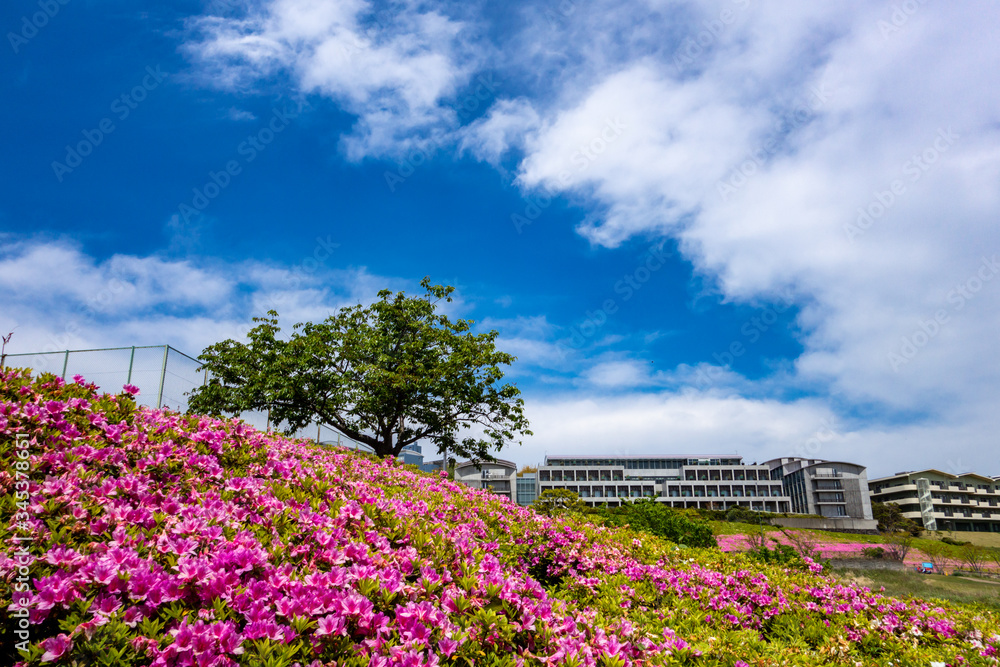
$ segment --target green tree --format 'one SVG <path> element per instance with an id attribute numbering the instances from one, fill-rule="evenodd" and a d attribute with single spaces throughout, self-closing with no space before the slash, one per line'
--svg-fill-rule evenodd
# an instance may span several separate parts
<path id="1" fill-rule="evenodd" d="M 873 518 L 878 521 L 877 529 L 882 533 L 908 532 L 912 537 L 918 537 L 922 531 L 921 526 L 916 522 L 904 516 L 898 504 L 892 502 L 880 503 L 874 502 L 872 506 Z"/>
<path id="2" fill-rule="evenodd" d="M 470 320 L 452 320 L 436 311 L 439 300 L 450 301 L 454 287 L 432 285 L 427 277 L 420 283 L 427 293 L 419 298 L 382 289 L 373 305 L 346 307 L 319 323 L 296 324 L 288 340 L 279 339 L 278 312 L 269 311 L 248 334 L 247 344 L 228 340 L 207 347 L 199 357 L 211 375 L 209 383 L 194 391 L 189 402 L 190 411 L 218 414 L 268 409 L 273 423 L 285 425 L 289 434 L 317 420 L 330 425 L 348 436 L 373 448 L 377 456 L 396 456 L 406 446 L 421 440 L 432 442 L 440 451 L 476 460 L 493 460 L 492 453 L 516 438 L 531 434 L 517 386 L 500 382 L 504 376 L 501 366 L 513 364 L 515 357 L 495 349 L 496 331 L 473 335 Z M 478 438 L 468 432 L 478 430 Z"/>
<path id="3" fill-rule="evenodd" d="M 960 557 L 962 561 L 970 570 L 976 574 L 983 574 L 987 559 L 989 558 L 988 551 L 983 547 L 973 544 L 969 544 L 962 547 L 960 551 Z"/>
<path id="4" fill-rule="evenodd" d="M 565 489 L 546 489 L 532 502 L 532 508 L 539 513 L 551 516 L 571 512 L 583 512 L 587 509 L 585 504 L 576 493 Z"/>

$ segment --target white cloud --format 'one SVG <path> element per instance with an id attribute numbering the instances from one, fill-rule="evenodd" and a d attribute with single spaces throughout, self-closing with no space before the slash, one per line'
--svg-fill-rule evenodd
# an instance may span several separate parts
<path id="1" fill-rule="evenodd" d="M 681 392 L 662 392 L 568 395 L 526 395 L 526 409 L 534 436 L 521 447 L 504 451 L 502 455 L 523 464 L 537 464 L 547 456 L 574 454 L 620 456 L 700 456 L 736 453 L 749 462 L 793 455 L 861 463 L 869 468 L 869 478 L 888 475 L 898 471 L 933 467 L 955 473 L 973 470 L 987 474 L 996 469 L 992 450 L 982 449 L 984 435 L 1000 431 L 1000 416 L 981 412 L 960 413 L 943 422 L 904 424 L 884 427 L 865 425 L 839 416 L 824 399 L 814 398 L 786 401 L 750 398 L 726 392 L 685 390 Z"/>
<path id="2" fill-rule="evenodd" d="M 236 90 L 250 91 L 280 75 L 291 79 L 299 94 L 318 94 L 332 98 L 359 118 L 354 133 L 343 140 L 348 158 L 356 160 L 369 155 L 393 155 L 415 146 L 433 145 L 435 136 L 454 125 L 456 113 L 443 102 L 454 95 L 474 71 L 482 53 L 466 46 L 468 26 L 424 5 L 408 4 L 393 13 L 375 13 L 374 4 L 360 0 L 326 2 L 319 0 L 273 0 L 252 6 L 244 17 L 206 15 L 190 20 L 187 51 L 200 66 L 206 83 Z"/>
<path id="3" fill-rule="evenodd" d="M 582 378 L 590 384 L 606 388 L 634 388 L 648 384 L 649 380 L 647 370 L 641 362 L 632 360 L 607 361 L 596 364 L 585 371 Z"/>
<path id="4" fill-rule="evenodd" d="M 796 302 L 803 352 L 793 367 L 756 382 L 704 364 L 653 373 L 631 358 L 604 356 L 591 360 L 553 343 L 559 335 L 543 318 L 499 321 L 503 342 L 554 385 L 576 372 L 580 391 L 609 391 L 612 398 L 540 398 L 535 443 L 569 452 L 626 440 L 651 451 L 664 443 L 700 453 L 736 440 L 758 457 L 784 452 L 837 412 L 845 423 L 835 457 L 868 461 L 885 473 L 903 456 L 915 467 L 957 456 L 990 472 L 1000 371 L 995 362 L 996 331 L 1000 330 L 1000 276 L 989 268 L 1000 250 L 995 231 L 1000 212 L 1000 48 L 995 41 L 996 17 L 987 4 L 911 4 L 913 11 L 878 3 L 612 2 L 527 5 L 516 10 L 517 31 L 485 42 L 490 30 L 427 5 L 403 5 L 393 17 L 373 16 L 368 3 L 270 0 L 240 18 L 203 17 L 192 22 L 191 52 L 216 84 L 242 90 L 287 75 L 298 94 L 325 94 L 360 119 L 344 147 L 350 159 L 446 144 L 499 167 L 503 160 L 519 159 L 518 184 L 562 194 L 590 209 L 578 230 L 595 245 L 613 247 L 635 237 L 674 236 L 685 257 L 727 302 L 765 302 L 790 293 Z M 462 130 L 446 101 L 483 68 L 488 56 L 504 85 L 489 112 Z M 89 290 L 101 273 L 69 254 L 65 259 L 82 278 L 78 286 L 51 286 L 53 291 Z M 306 309 L 324 301 L 323 293 L 296 293 Z M 781 391 L 808 392 L 816 398 L 781 401 Z M 710 371 L 716 376 L 706 389 L 697 379 Z"/>
<path id="5" fill-rule="evenodd" d="M 403 286 L 400 280 L 373 276 L 363 269 L 324 269 L 313 273 L 249 261 L 228 264 L 194 259 L 174 260 L 153 256 L 115 255 L 99 261 L 68 242 L 18 239 L 7 242 L 0 256 L 0 311 L 4 316 L 2 326 L 16 331 L 8 352 L 38 352 L 56 350 L 168 344 L 195 356 L 207 345 L 228 338 L 241 338 L 253 324 L 251 319 L 273 309 L 279 311 L 283 328 L 298 322 L 322 319 L 343 306 L 373 300 L 379 288 Z"/>
<path id="6" fill-rule="evenodd" d="M 804 400 L 789 404 L 776 401 L 764 401 L 689 392 L 680 394 L 628 394 L 616 396 L 594 395 L 582 398 L 562 396 L 532 401 L 527 408 L 533 432 L 530 452 L 510 451 L 512 455 L 528 460 L 532 454 L 538 457 L 561 454 L 648 456 L 740 454 L 750 461 L 815 450 L 818 446 L 832 453 L 843 438 L 829 409 L 820 402 Z M 822 442 L 805 444 L 820 431 Z"/>
<path id="7" fill-rule="evenodd" d="M 253 113 L 249 111 L 232 107 L 227 111 L 227 117 L 231 120 L 240 122 L 241 121 L 249 121 L 256 120 L 257 116 Z"/>
<path id="8" fill-rule="evenodd" d="M 538 128 L 539 118 L 529 101 L 522 99 L 509 100 L 503 99 L 493 105 L 485 116 L 463 129 L 460 145 L 461 150 L 468 151 L 478 159 L 496 165 L 507 152 L 514 148 L 520 148 L 528 135 Z"/>
<path id="9" fill-rule="evenodd" d="M 635 233 L 671 231 L 706 198 L 728 166 L 751 147 L 753 135 L 765 124 L 766 115 L 741 108 L 732 94 L 713 86 L 699 83 L 679 84 L 666 77 L 653 63 L 641 62 L 598 83 L 579 106 L 557 114 L 528 145 L 528 155 L 522 163 L 519 179 L 525 186 L 586 193 L 607 210 L 604 217 L 586 224 L 581 231 L 595 241 L 612 247 Z"/>
<path id="10" fill-rule="evenodd" d="M 505 371 L 513 378 L 549 372 L 559 373 L 571 371 L 579 361 L 577 353 L 569 347 L 554 342 L 558 337 L 558 330 L 544 316 L 526 317 L 505 318 L 486 317 L 478 323 L 477 330 L 485 331 L 496 330 L 499 334 L 496 342 L 497 348 L 517 357 L 517 363 Z"/>
<path id="11" fill-rule="evenodd" d="M 996 23 L 969 6 L 924 5 L 893 27 L 892 8 L 870 4 L 749 6 L 737 19 L 705 37 L 689 62 L 673 60 L 688 37 L 695 38 L 735 2 L 689 8 L 670 53 L 604 41 L 608 33 L 588 16 L 570 17 L 568 32 L 595 50 L 576 70 L 547 84 L 557 92 L 547 105 L 534 103 L 541 129 L 526 142 L 519 182 L 588 200 L 592 211 L 579 230 L 596 245 L 615 246 L 634 236 L 673 234 L 699 273 L 713 280 L 724 299 L 739 302 L 774 299 L 784 292 L 794 294 L 805 351 L 792 372 L 778 378 L 789 388 L 808 386 L 851 414 L 856 408 L 873 416 L 865 436 L 898 448 L 881 456 L 940 456 L 940 438 L 992 447 L 1000 371 L 993 362 L 996 331 L 1000 329 L 1000 275 L 991 268 L 999 251 L 995 223 L 1000 215 L 1000 117 L 1000 51 L 991 35 Z M 632 361 L 594 366 L 586 376 L 598 384 L 621 386 L 645 381 Z M 747 395 L 775 380 L 726 384 Z M 601 138 L 610 118 L 623 124 L 620 136 Z M 762 412 L 746 412 L 747 420 L 758 420 Z M 858 223 L 860 207 L 872 215 Z M 902 445 L 904 432 L 915 446 Z M 636 4 L 633 17 L 647 11 Z"/>

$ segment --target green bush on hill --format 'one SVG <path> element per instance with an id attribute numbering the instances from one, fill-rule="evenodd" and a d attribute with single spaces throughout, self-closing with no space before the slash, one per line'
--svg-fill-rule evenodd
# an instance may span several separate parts
<path id="1" fill-rule="evenodd" d="M 689 518 L 682 513 L 652 499 L 644 499 L 618 507 L 604 508 L 594 508 L 591 513 L 602 518 L 607 525 L 616 526 L 628 525 L 635 530 L 656 535 L 675 543 L 693 547 L 716 547 L 716 542 L 710 526 L 707 522 Z"/>

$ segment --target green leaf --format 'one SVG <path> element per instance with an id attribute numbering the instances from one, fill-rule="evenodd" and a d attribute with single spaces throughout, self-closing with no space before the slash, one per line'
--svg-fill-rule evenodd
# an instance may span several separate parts
<path id="1" fill-rule="evenodd" d="M 405 446 L 418 441 L 429 442 L 451 455 L 485 461 L 514 439 L 530 433 L 517 386 L 503 383 L 502 367 L 512 364 L 516 358 L 495 348 L 497 332 L 471 333 L 472 321 L 452 320 L 436 311 L 439 300 L 450 301 L 454 287 L 432 285 L 427 277 L 421 283 L 426 295 L 416 298 L 382 289 L 375 304 L 343 308 L 320 323 L 296 323 L 287 339 L 281 338 L 277 312 L 271 311 L 248 333 L 248 343 L 226 340 L 207 347 L 201 354 L 202 368 L 212 374 L 208 383 L 193 392 L 188 404 L 191 411 L 218 414 L 267 409 L 273 423 L 283 425 L 288 434 L 316 421 L 331 425 L 348 436 L 371 447 L 378 456 L 396 456 Z M 482 433 L 482 437 L 470 437 L 472 430 Z"/>

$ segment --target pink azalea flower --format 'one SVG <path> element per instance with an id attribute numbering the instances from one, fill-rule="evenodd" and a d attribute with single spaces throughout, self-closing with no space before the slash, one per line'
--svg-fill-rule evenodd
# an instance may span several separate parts
<path id="1" fill-rule="evenodd" d="M 324 636 L 334 634 L 345 634 L 345 619 L 340 616 L 336 616 L 331 614 L 320 618 L 318 621 L 318 628 L 315 632 L 316 636 Z"/>
<path id="2" fill-rule="evenodd" d="M 65 634 L 61 633 L 55 637 L 49 638 L 40 643 L 45 652 L 41 657 L 41 662 L 50 662 L 59 658 L 72 649 L 73 641 Z"/>
<path id="3" fill-rule="evenodd" d="M 438 646 L 440 653 L 447 657 L 451 657 L 454 653 L 459 645 L 457 641 L 449 638 L 444 638 L 438 641 Z"/>

